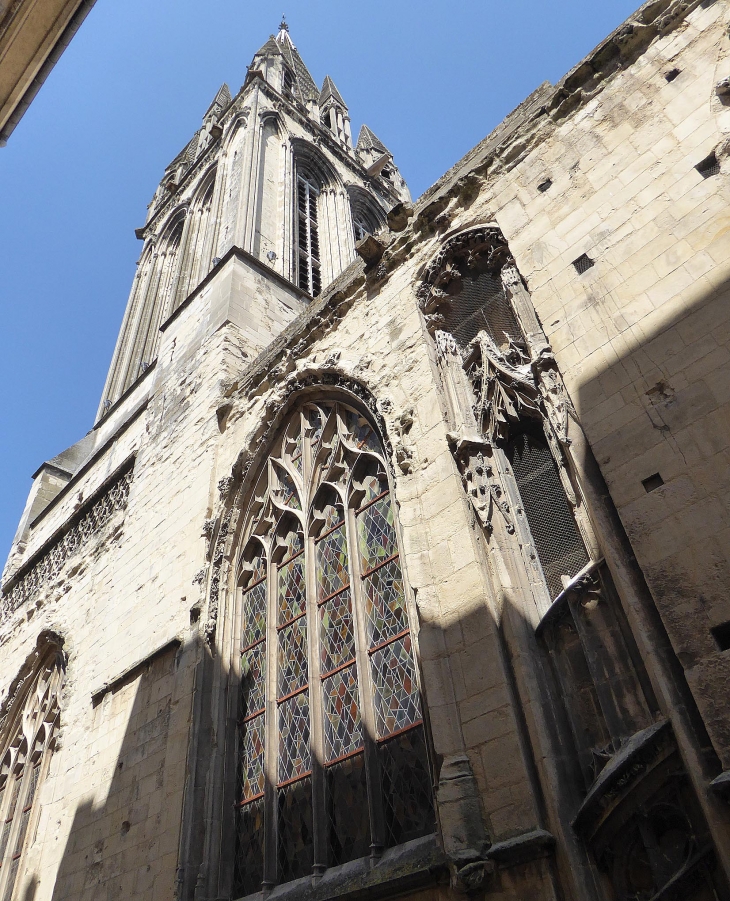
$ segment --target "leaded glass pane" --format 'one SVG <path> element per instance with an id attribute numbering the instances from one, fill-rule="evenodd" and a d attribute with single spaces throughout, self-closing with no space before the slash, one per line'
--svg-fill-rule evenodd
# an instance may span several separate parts
<path id="1" fill-rule="evenodd" d="M 353 659 L 355 655 L 354 625 L 352 616 L 350 590 L 346 589 L 320 606 L 320 636 L 321 646 L 320 650 L 321 672 L 324 675 L 341 665 Z"/>
<path id="2" fill-rule="evenodd" d="M 363 580 L 365 595 L 366 622 L 370 648 L 374 647 L 391 637 L 399 634 L 408 628 L 407 615 L 404 604 L 404 585 L 399 561 L 397 557 L 373 572 Z"/>
<path id="3" fill-rule="evenodd" d="M 328 838 L 329 864 L 333 866 L 369 855 L 371 838 L 368 806 L 365 802 L 367 795 L 367 784 L 364 754 L 360 753 L 330 766 L 326 769 L 326 805 L 328 824 Z"/>
<path id="4" fill-rule="evenodd" d="M 304 691 L 280 703 L 279 709 L 279 782 L 282 783 L 303 775 L 311 770 L 311 760 L 309 742 L 310 732 L 308 691 Z"/>
<path id="5" fill-rule="evenodd" d="M 267 602 L 266 582 L 264 579 L 249 590 L 245 592 L 243 602 L 243 617 L 244 629 L 243 646 L 248 647 L 265 637 L 266 627 L 266 610 Z"/>
<path id="6" fill-rule="evenodd" d="M 242 707 L 243 717 L 249 716 L 263 709 L 265 705 L 266 647 L 265 642 L 261 642 L 251 648 L 242 655 Z"/>
<path id="7" fill-rule="evenodd" d="M 286 470 L 280 466 L 276 466 L 275 469 L 279 485 L 276 495 L 280 503 L 297 510 L 301 510 L 301 504 L 296 487 L 292 478 Z"/>
<path id="8" fill-rule="evenodd" d="M 392 506 L 389 495 L 385 495 L 360 512 L 357 517 L 358 542 L 359 546 L 362 570 L 366 572 L 397 552 L 397 547 Z"/>
<path id="9" fill-rule="evenodd" d="M 324 425 L 323 418 L 318 408 L 309 408 L 306 415 L 311 431 L 311 439 L 312 449 L 315 450 L 321 436 Z M 325 408 L 325 415 L 329 412 L 329 408 Z"/>
<path id="10" fill-rule="evenodd" d="M 323 680 L 325 749 L 325 761 L 335 760 L 356 750 L 362 746 L 361 726 L 356 673 L 354 664 Z"/>
<path id="11" fill-rule="evenodd" d="M 237 849 L 234 879 L 234 897 L 240 897 L 260 891 L 263 878 L 264 846 L 264 826 L 265 804 L 263 797 L 238 809 L 236 830 L 237 834 Z"/>
<path id="12" fill-rule="evenodd" d="M 420 704 L 411 649 L 411 639 L 409 634 L 402 638 L 392 642 L 371 655 L 372 673 L 375 691 L 374 695 L 377 733 L 381 737 L 385 737 L 418 722 L 421 718 Z"/>
<path id="13" fill-rule="evenodd" d="M 417 727 L 380 744 L 379 751 L 388 846 L 394 846 L 435 831 L 435 821 L 430 772 L 423 728 Z"/>
<path id="14" fill-rule="evenodd" d="M 278 697 L 283 697 L 306 685 L 308 681 L 307 640 L 306 617 L 302 616 L 281 630 L 279 634 L 278 662 L 279 666 L 278 679 Z"/>
<path id="15" fill-rule="evenodd" d="M 367 422 L 357 414 L 349 410 L 345 412 L 345 419 L 346 427 L 350 434 L 353 441 L 359 448 L 369 450 L 376 453 L 381 453 L 381 446 L 377 437 Z"/>
<path id="16" fill-rule="evenodd" d="M 321 600 L 339 591 L 349 584 L 347 544 L 344 524 L 329 533 L 317 543 L 317 575 L 318 597 Z"/>
<path id="17" fill-rule="evenodd" d="M 283 883 L 310 874 L 313 863 L 313 836 L 311 776 L 279 789 L 278 790 L 278 851 L 279 881 Z"/>
<path id="18" fill-rule="evenodd" d="M 264 763 L 265 717 L 263 713 L 244 723 L 241 730 L 242 739 L 241 776 L 241 801 L 247 801 L 263 793 L 264 789 Z"/>
<path id="19" fill-rule="evenodd" d="M 305 593 L 304 556 L 302 555 L 280 567 L 278 571 L 279 625 L 289 622 L 293 618 L 304 612 L 305 608 Z"/>

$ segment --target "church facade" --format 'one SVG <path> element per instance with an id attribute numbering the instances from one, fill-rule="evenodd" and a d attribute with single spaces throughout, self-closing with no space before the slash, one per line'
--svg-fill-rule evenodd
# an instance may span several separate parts
<path id="1" fill-rule="evenodd" d="M 545 83 L 415 203 L 386 145 L 365 125 L 354 142 L 348 108 L 331 78 L 316 86 L 285 25 L 255 55 L 237 96 L 222 86 L 192 140 L 167 168 L 140 230 L 141 255 L 95 424 L 86 437 L 38 469 L 3 575 L 0 599 L 0 899 L 4 901 L 298 899 L 474 898 L 603 901 L 730 900 L 730 285 L 730 109 L 730 9 L 726 0 L 651 0 L 555 86 Z"/>

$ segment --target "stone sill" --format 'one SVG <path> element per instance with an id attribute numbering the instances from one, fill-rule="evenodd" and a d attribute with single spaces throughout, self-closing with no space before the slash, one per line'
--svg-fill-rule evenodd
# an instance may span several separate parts
<path id="1" fill-rule="evenodd" d="M 374 901 L 429 887 L 441 882 L 447 885 L 449 876 L 447 861 L 437 837 L 434 833 L 385 851 L 380 859 L 374 862 L 369 858 L 363 858 L 327 869 L 322 877 L 304 877 L 268 891 L 259 892 L 246 897 L 245 901 L 326 901 L 336 898 L 340 901 Z"/>

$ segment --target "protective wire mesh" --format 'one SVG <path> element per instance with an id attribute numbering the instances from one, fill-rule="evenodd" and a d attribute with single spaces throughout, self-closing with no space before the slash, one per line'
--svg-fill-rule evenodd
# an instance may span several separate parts
<path id="1" fill-rule="evenodd" d="M 516 341 L 521 341 L 523 336 L 511 306 L 506 296 L 500 279 L 486 272 L 475 276 L 469 275 L 464 277 L 462 291 L 451 300 L 451 308 L 445 316 L 444 329 L 451 333 L 461 347 L 466 347 L 479 331 L 486 330 L 498 346 L 507 345 L 509 337 Z"/>
<path id="2" fill-rule="evenodd" d="M 534 542 L 543 570 L 551 598 L 555 598 L 563 589 L 562 575 L 570 577 L 575 575 L 588 563 L 589 559 L 564 491 L 556 464 L 545 439 L 541 436 L 525 433 L 519 433 L 513 437 L 507 448 L 507 454 L 512 466 Z"/>

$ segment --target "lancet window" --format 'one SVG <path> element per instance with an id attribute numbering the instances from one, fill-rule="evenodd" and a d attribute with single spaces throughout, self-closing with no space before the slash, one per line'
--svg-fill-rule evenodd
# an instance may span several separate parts
<path id="1" fill-rule="evenodd" d="M 395 520 L 382 443 L 368 419 L 352 407 L 335 402 L 305 403 L 291 416 L 257 480 L 247 512 L 238 569 L 242 606 L 242 685 L 239 730 L 240 771 L 237 810 L 236 890 L 241 894 L 309 875 L 434 831 L 434 816 L 424 721 Z"/>
<path id="2" fill-rule="evenodd" d="M 318 223 L 318 206 L 320 187 L 314 176 L 305 169 L 299 169 L 297 173 L 296 186 L 296 263 L 297 284 L 315 298 L 321 291 L 321 272 Z"/>
<path id="3" fill-rule="evenodd" d="M 30 675 L 26 684 L 21 689 L 15 702 L 7 712 L 2 737 L 2 762 L 0 766 L 0 898 L 4 901 L 12 901 L 26 850 L 32 844 L 39 814 L 38 795 L 48 764 L 59 719 L 58 697 L 64 673 L 64 662 L 62 654 L 56 647 L 52 647 Z"/>

